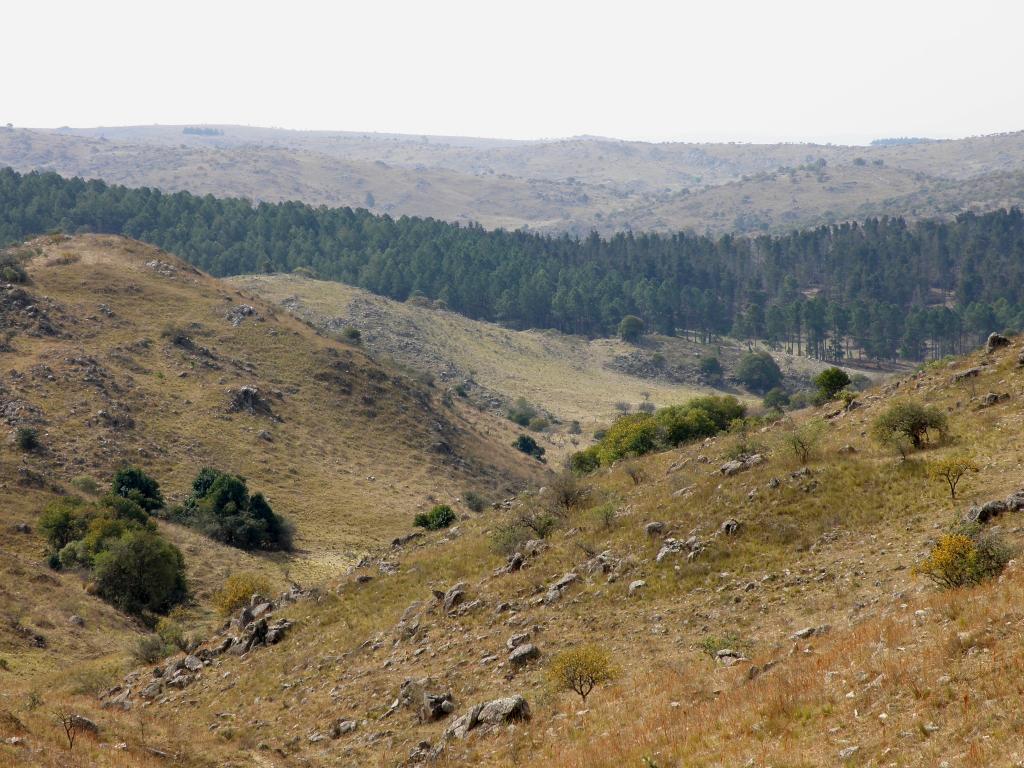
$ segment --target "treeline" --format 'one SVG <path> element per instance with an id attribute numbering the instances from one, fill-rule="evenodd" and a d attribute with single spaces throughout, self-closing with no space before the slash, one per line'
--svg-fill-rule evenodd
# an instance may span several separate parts
<path id="1" fill-rule="evenodd" d="M 899 218 L 884 218 L 752 238 L 621 233 L 606 239 L 594 234 L 584 239 L 485 229 L 420 218 L 379 216 L 362 209 L 315 207 L 295 202 L 254 205 L 246 200 L 128 188 L 40 173 L 23 174 L 0 169 L 0 244 L 53 230 L 122 234 L 158 245 L 217 275 L 309 269 L 321 277 L 349 283 L 398 300 L 422 294 L 472 318 L 502 322 L 517 328 L 540 327 L 593 336 L 612 335 L 625 315 L 642 317 L 648 331 L 692 334 L 705 341 L 726 333 L 830 360 L 862 354 L 877 359 L 920 358 L 960 352 L 993 330 L 1016 330 L 1024 326 L 1024 215 L 1017 209 L 911 224 Z"/>

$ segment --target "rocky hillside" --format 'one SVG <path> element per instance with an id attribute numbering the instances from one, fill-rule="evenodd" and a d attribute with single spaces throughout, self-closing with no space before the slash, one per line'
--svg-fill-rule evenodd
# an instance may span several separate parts
<path id="1" fill-rule="evenodd" d="M 1019 722 L 1022 572 L 1012 563 L 998 580 L 967 589 L 941 590 L 914 570 L 954 522 L 971 517 L 1019 550 L 1024 481 L 1018 436 L 1024 419 L 1024 357 L 1018 342 L 891 381 L 854 399 L 804 411 L 674 450 L 616 464 L 587 477 L 551 479 L 544 489 L 463 517 L 456 527 L 379 548 L 345 573 L 274 597 L 257 595 L 227 623 L 208 622 L 189 651 L 147 667 L 133 667 L 111 652 L 101 695 L 77 683 L 38 676 L 39 650 L 3 650 L 0 765 L 268 765 L 450 765 L 650 766 L 1015 765 L 1024 753 Z M 904 401 L 931 407 L 948 419 L 945 435 L 901 456 L 869 436 L 878 415 Z M 586 647 L 591 659 L 609 659 L 611 679 L 599 680 L 586 699 L 552 684 L 565 652 Z M 964 455 L 976 465 L 951 500 L 949 487 L 929 470 L 943 459 Z M 51 714 L 57 703 L 89 721 L 71 751 Z M 269 404 L 288 424 L 304 418 L 288 391 Z M 37 304 L 56 324 L 63 294 L 49 287 L 54 304 Z M 310 486 L 308 505 L 321 504 L 329 492 Z M 140 258 L 138 284 L 153 279 Z M 19 623 L 32 632 L 34 617 L 26 610 Z M 269 484 L 257 471 L 248 473 L 254 483 Z"/>
<path id="2" fill-rule="evenodd" d="M 751 233 L 774 232 L 877 215 L 933 217 L 1021 204 L 1024 163 L 1024 133 L 1015 133 L 954 140 L 878 146 L 646 143 L 587 138 L 532 142 L 328 132 L 291 131 L 216 125 L 213 136 L 183 132 L 183 126 L 138 126 L 54 131 L 0 129 L 0 163 L 22 171 L 42 169 L 129 185 L 272 201 L 301 200 L 318 205 L 367 207 L 378 213 L 417 215 L 500 227 L 586 234 L 593 230 L 608 234 L 625 229 L 641 230 Z"/>

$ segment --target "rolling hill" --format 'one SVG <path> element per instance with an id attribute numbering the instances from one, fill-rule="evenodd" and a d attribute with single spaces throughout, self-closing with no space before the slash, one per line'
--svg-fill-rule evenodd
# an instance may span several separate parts
<path id="1" fill-rule="evenodd" d="M 921 218 L 1021 204 L 1024 163 L 1024 134 L 1016 133 L 951 140 L 872 146 L 641 143 L 590 137 L 530 142 L 338 132 L 289 131 L 238 126 L 210 126 L 217 135 L 184 134 L 182 125 L 55 130 L 0 129 L 0 164 L 24 171 L 39 169 L 167 190 L 242 197 L 271 202 L 296 199 L 319 205 L 367 207 L 379 213 L 426 216 L 493 227 L 587 234 L 633 230 L 760 233 L 888 214 Z"/>

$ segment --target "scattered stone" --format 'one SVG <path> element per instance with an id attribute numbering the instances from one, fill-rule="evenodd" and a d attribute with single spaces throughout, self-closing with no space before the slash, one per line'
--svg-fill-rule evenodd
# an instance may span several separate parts
<path id="1" fill-rule="evenodd" d="M 245 385 L 235 390 L 228 390 L 229 400 L 228 412 L 245 412 L 251 415 L 262 415 L 277 419 L 268 400 L 263 396 L 257 387 L 250 385 Z"/>
<path id="2" fill-rule="evenodd" d="M 1010 508 L 1008 501 L 1000 500 L 993 500 L 979 506 L 975 505 L 970 507 L 966 513 L 965 518 L 967 522 L 973 522 L 983 524 L 1009 510 Z M 1016 499 L 1016 495 L 1010 497 Z"/>
<path id="3" fill-rule="evenodd" d="M 635 580 L 629 584 L 628 590 L 628 594 L 632 596 L 640 592 L 647 584 L 645 580 Z"/>
<path id="4" fill-rule="evenodd" d="M 973 367 L 954 374 L 952 379 L 953 383 L 959 383 L 971 378 L 975 378 L 979 376 L 983 369 L 980 367 Z"/>
<path id="5" fill-rule="evenodd" d="M 80 615 L 73 614 L 68 619 L 69 623 L 75 626 L 81 627 L 85 627 L 85 621 Z"/>
<path id="6" fill-rule="evenodd" d="M 530 633 L 528 631 L 523 633 L 519 633 L 512 636 L 506 641 L 506 647 L 511 651 L 522 645 L 528 641 L 530 637 Z"/>
<path id="7" fill-rule="evenodd" d="M 508 659 L 511 665 L 515 668 L 524 666 L 531 661 L 540 657 L 540 651 L 536 646 L 530 643 L 525 643 L 512 650 L 509 654 Z"/>
<path id="8" fill-rule="evenodd" d="M 846 761 L 852 758 L 860 750 L 860 746 L 851 746 L 841 749 L 838 754 L 840 760 Z"/>
<path id="9" fill-rule="evenodd" d="M 666 527 L 664 523 L 659 521 L 653 521 L 646 524 L 644 528 L 646 535 L 653 536 L 663 533 Z"/>
<path id="10" fill-rule="evenodd" d="M 741 527 L 741 522 L 734 518 L 729 518 L 722 523 L 719 529 L 720 533 L 729 536 L 737 535 Z"/>
<path id="11" fill-rule="evenodd" d="M 450 613 L 460 604 L 465 601 L 465 589 L 468 585 L 464 582 L 460 582 L 452 587 L 444 593 L 442 600 L 443 608 L 446 613 Z"/>
<path id="12" fill-rule="evenodd" d="M 765 462 L 765 457 L 761 454 L 753 454 L 748 456 L 743 456 L 725 463 L 720 468 L 721 475 L 732 476 L 746 470 Z"/>

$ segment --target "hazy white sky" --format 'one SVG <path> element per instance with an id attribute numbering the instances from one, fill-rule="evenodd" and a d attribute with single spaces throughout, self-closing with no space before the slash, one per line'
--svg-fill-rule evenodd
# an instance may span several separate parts
<path id="1" fill-rule="evenodd" d="M 883 136 L 950 137 L 1024 129 L 1024 49 L 1021 39 L 1024 5 L 1020 0 L 807 2 L 780 0 L 687 2 L 526 0 L 307 2 L 98 0 L 66 2 L 3 2 L 0 53 L 0 123 L 38 127 L 173 123 L 235 123 L 280 127 L 533 138 L 591 134 L 649 140 L 864 141 Z"/>

